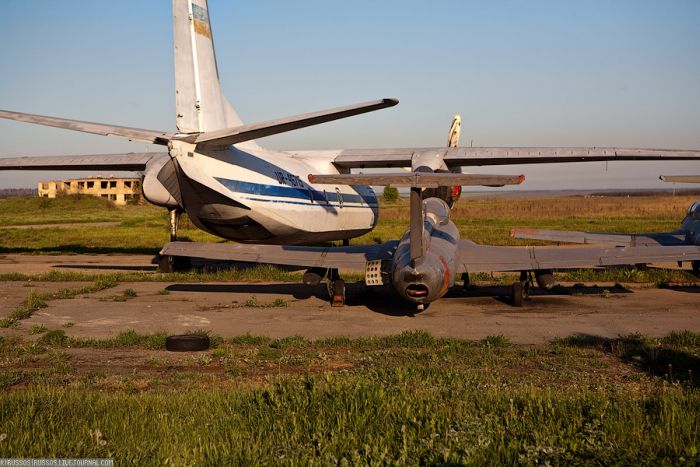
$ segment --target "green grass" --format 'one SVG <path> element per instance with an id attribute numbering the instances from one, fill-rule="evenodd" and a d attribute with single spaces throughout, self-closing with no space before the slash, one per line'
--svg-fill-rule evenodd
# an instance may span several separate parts
<path id="1" fill-rule="evenodd" d="M 212 336 L 216 349 L 194 355 L 162 352 L 165 335 L 143 335 L 130 331 L 107 340 L 78 340 L 56 330 L 45 332 L 35 344 L 10 336 L 0 339 L 0 433 L 8 434 L 0 448 L 5 457 L 111 457 L 119 464 L 158 465 L 217 465 L 224 464 L 285 465 L 370 464 L 483 465 L 508 464 L 679 465 L 700 463 L 700 391 L 690 371 L 700 369 L 700 334 L 688 330 L 659 338 L 635 335 L 612 339 L 579 335 L 541 346 L 518 346 L 499 335 L 477 341 L 436 338 L 420 330 L 377 338 L 308 340 L 298 336 L 276 339 L 247 335 L 225 340 Z M 95 362 L 104 358 L 76 348 L 121 349 L 120 357 L 95 370 Z"/>
<path id="2" fill-rule="evenodd" d="M 119 464 L 157 465 L 167 464 L 253 465 L 332 464 L 351 465 L 404 464 L 599 464 L 670 464 L 699 462 L 698 441 L 700 394 L 669 387 L 655 395 L 639 396 L 621 392 L 610 396 L 585 389 L 539 392 L 527 387 L 505 391 L 496 385 L 483 384 L 459 370 L 398 368 L 369 371 L 359 375 L 331 375 L 293 378 L 267 383 L 257 389 L 243 388 L 224 391 L 210 389 L 130 394 L 42 388 L 7 393 L 0 397 L 0 424 L 8 435 L 3 444 L 3 455 L 9 457 L 113 457 Z M 23 375 L 11 375 L 11 380 L 21 379 Z"/>

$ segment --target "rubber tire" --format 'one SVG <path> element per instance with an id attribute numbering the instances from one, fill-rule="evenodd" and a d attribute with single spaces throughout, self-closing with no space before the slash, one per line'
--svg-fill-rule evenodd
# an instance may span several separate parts
<path id="1" fill-rule="evenodd" d="M 193 334 L 191 335 L 175 335 L 166 337 L 165 344 L 166 350 L 176 352 L 199 351 L 208 350 L 210 346 L 210 341 L 209 336 Z"/>
<path id="2" fill-rule="evenodd" d="M 522 307 L 525 294 L 524 289 L 524 285 L 520 282 L 515 282 L 512 286 L 512 296 L 511 298 L 513 307 Z"/>

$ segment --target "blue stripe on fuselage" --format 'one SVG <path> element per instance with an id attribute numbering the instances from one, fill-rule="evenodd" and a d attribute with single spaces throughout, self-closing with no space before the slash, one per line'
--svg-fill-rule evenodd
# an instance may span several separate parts
<path id="1" fill-rule="evenodd" d="M 215 179 L 232 192 L 264 196 L 291 198 L 309 201 L 306 203 L 294 203 L 297 204 L 309 204 L 316 203 L 327 204 L 333 202 L 339 202 L 338 192 L 332 191 L 322 191 L 314 190 L 309 186 L 303 187 L 294 187 L 254 183 L 215 177 Z M 367 189 L 365 193 L 351 194 L 341 194 L 343 203 L 364 203 L 372 207 L 376 207 L 377 199 L 370 187 L 359 187 L 354 189 L 360 192 L 365 191 L 361 188 Z"/>

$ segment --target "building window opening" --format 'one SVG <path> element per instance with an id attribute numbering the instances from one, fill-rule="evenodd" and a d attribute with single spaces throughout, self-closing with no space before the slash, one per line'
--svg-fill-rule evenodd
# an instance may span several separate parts
<path id="1" fill-rule="evenodd" d="M 78 188 L 80 189 L 84 189 L 85 187 L 85 182 L 83 181 L 79 181 L 78 184 Z"/>
<path id="2" fill-rule="evenodd" d="M 131 188 L 132 186 L 132 182 L 130 181 L 124 181 L 124 187 L 127 188 Z"/>
<path id="3" fill-rule="evenodd" d="M 108 188 L 108 182 L 106 181 L 102 181 L 101 184 L 101 188 L 104 189 Z"/>
<path id="4" fill-rule="evenodd" d="M 110 181 L 109 183 L 109 187 L 112 188 L 116 188 L 117 186 L 117 182 L 115 181 Z"/>
<path id="5" fill-rule="evenodd" d="M 87 184 L 87 188 L 90 189 L 94 188 L 94 182 L 92 181 L 88 181 Z"/>

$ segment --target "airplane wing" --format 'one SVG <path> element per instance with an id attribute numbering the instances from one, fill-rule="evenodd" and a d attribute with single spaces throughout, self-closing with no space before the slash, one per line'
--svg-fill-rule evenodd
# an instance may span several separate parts
<path id="1" fill-rule="evenodd" d="M 432 148 L 359 149 L 349 149 L 333 151 L 337 155 L 333 161 L 334 165 L 341 169 L 366 168 L 410 167 L 412 159 L 417 155 L 424 153 L 440 154 L 448 167 L 469 166 L 556 163 L 576 162 L 647 160 L 700 160 L 700 150 L 671 149 L 575 147 L 458 147 L 452 148 L 436 147 Z M 316 154 L 329 154 L 330 151 L 292 151 L 303 156 L 312 156 Z"/>
<path id="2" fill-rule="evenodd" d="M 217 260 L 246 262 L 308 267 L 365 270 L 368 261 L 385 260 L 390 260 L 399 241 L 391 241 L 382 244 L 372 245 L 340 247 L 329 247 L 229 244 L 186 242 L 171 242 L 165 245 L 160 254 L 166 256 L 181 256 Z"/>
<path id="3" fill-rule="evenodd" d="M 461 240 L 458 248 L 460 272 L 501 272 L 533 270 L 573 269 L 659 262 L 691 261 L 700 259 L 700 246 L 660 246 L 603 248 L 583 247 L 507 247 L 478 245 L 472 242 Z"/>
<path id="4" fill-rule="evenodd" d="M 584 244 L 603 244 L 613 246 L 678 246 L 686 244 L 686 235 L 682 231 L 663 233 L 635 234 L 631 235 L 623 234 L 607 234 L 583 232 L 520 228 L 511 230 L 509 235 L 513 238 Z"/>
<path id="5" fill-rule="evenodd" d="M 20 121 L 107 136 L 113 136 L 146 143 L 165 145 L 172 140 L 184 141 L 206 147 L 223 147 L 234 144 L 350 117 L 398 105 L 398 100 L 389 98 L 304 114 L 202 133 L 181 134 L 134 128 L 39 115 L 2 110 L 0 110 L 0 118 Z"/>
<path id="6" fill-rule="evenodd" d="M 0 110 L 0 118 L 72 130 L 106 136 L 112 136 L 145 143 L 154 144 L 167 145 L 168 141 L 177 135 L 171 133 L 113 125 L 82 121 L 46 116 L 2 110 Z"/>
<path id="7" fill-rule="evenodd" d="M 146 164 L 154 158 L 169 157 L 168 153 L 153 153 L 146 153 L 108 154 L 65 156 L 53 156 L 0 158 L 0 170 L 108 170 L 141 171 L 145 170 Z"/>

